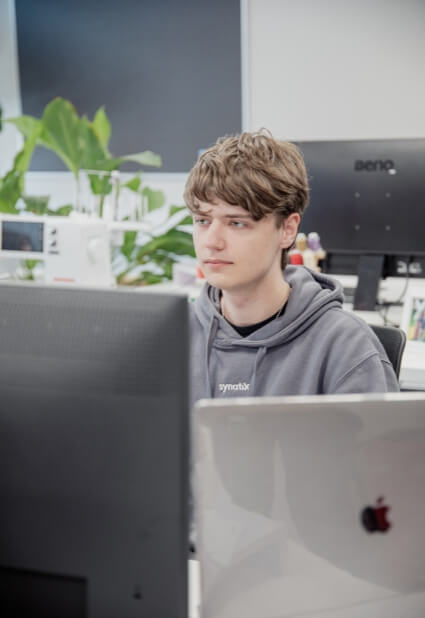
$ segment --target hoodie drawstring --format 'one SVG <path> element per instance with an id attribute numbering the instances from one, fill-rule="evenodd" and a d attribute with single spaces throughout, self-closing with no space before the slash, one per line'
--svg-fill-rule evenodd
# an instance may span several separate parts
<path id="1" fill-rule="evenodd" d="M 267 350 L 266 346 L 261 346 L 263 347 L 258 348 L 255 358 L 253 371 L 250 382 L 250 396 L 255 396 L 255 384 L 257 375 L 258 367 L 263 358 L 265 357 Z"/>
<path id="2" fill-rule="evenodd" d="M 216 316 L 213 316 L 210 322 L 208 332 L 207 342 L 206 359 L 206 363 L 205 372 L 207 384 L 206 384 L 208 396 L 210 398 L 214 397 L 213 396 L 211 385 L 209 366 L 210 368 L 210 358 L 214 340 L 218 329 L 218 320 Z"/>

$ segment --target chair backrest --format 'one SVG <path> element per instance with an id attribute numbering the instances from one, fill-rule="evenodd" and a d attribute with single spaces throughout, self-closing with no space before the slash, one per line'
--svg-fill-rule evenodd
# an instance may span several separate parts
<path id="1" fill-rule="evenodd" d="M 393 366 L 397 379 L 399 376 L 402 357 L 406 342 L 406 334 L 401 329 L 390 326 L 369 325 L 370 327 L 375 333 L 385 350 L 389 359 Z"/>

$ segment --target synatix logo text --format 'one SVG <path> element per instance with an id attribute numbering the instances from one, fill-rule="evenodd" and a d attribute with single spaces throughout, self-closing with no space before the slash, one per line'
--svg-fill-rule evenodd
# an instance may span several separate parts
<path id="1" fill-rule="evenodd" d="M 249 391 L 250 385 L 249 383 L 244 383 L 240 382 L 240 383 L 233 384 L 227 383 L 220 383 L 219 386 L 219 390 L 224 394 L 229 391 Z"/>

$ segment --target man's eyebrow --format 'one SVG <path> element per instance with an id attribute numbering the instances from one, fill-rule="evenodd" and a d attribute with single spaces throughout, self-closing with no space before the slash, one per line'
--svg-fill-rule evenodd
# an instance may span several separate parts
<path id="1" fill-rule="evenodd" d="M 235 213 L 233 214 L 231 213 L 226 215 L 225 214 L 224 218 L 229 218 L 248 219 L 252 219 L 251 215 L 249 214 L 243 214 Z"/>
<path id="2" fill-rule="evenodd" d="M 225 215 L 224 214 L 223 218 L 228 219 L 252 219 L 252 217 L 249 213 L 245 214 L 237 213 L 230 213 Z M 198 210 L 194 212 L 194 215 L 201 216 L 210 216 L 213 211 L 212 207 L 211 209 L 207 211 L 198 209 Z"/>

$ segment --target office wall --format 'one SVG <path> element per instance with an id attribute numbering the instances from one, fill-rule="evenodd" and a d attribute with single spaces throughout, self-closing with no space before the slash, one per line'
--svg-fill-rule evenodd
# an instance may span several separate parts
<path id="1" fill-rule="evenodd" d="M 3 113 L 5 117 L 12 117 L 20 114 L 21 110 L 17 64 L 15 32 L 14 23 L 15 23 L 14 12 L 14 0 L 0 0 L 0 103 L 3 109 Z M 13 127 L 5 125 L 2 132 L 0 132 L 0 175 L 2 175 L 9 169 L 20 142 Z"/>
<path id="2" fill-rule="evenodd" d="M 80 114 L 84 113 L 91 117 L 104 104 L 112 125 L 111 150 L 117 155 L 149 149 L 159 153 L 163 159 L 162 172 L 187 172 L 196 159 L 198 151 L 214 142 L 218 135 L 241 130 L 240 50 L 240 23 L 239 0 L 135 0 L 36 0 L 15 0 L 22 106 L 24 113 L 39 116 L 48 102 L 55 96 L 61 96 L 72 101 Z M 44 170 L 61 169 L 59 161 L 43 151 L 36 151 L 31 169 Z"/>
<path id="3" fill-rule="evenodd" d="M 254 129 L 265 126 L 278 136 L 293 140 L 350 139 L 425 136 L 425 2 L 421 0 L 294 0 L 246 0 L 247 74 L 244 102 L 245 128 Z"/>
<path id="4" fill-rule="evenodd" d="M 266 126 L 280 136 L 292 139 L 335 139 L 425 136 L 425 81 L 422 76 L 425 63 L 425 38 L 423 34 L 425 19 L 425 2 L 420 0 L 254 0 L 241 0 L 242 18 L 242 111 L 244 128 L 253 129 Z M 21 112 L 14 57 L 14 39 L 9 25 L 13 0 L 0 0 L 0 98 L 9 116 Z M 6 171 L 16 150 L 14 129 L 0 134 L 0 173 Z M 185 176 L 183 172 L 180 183 L 182 188 Z M 173 180 L 173 190 L 178 177 Z M 37 180 L 34 189 L 41 184 Z M 167 176 L 164 186 L 167 191 Z"/>

